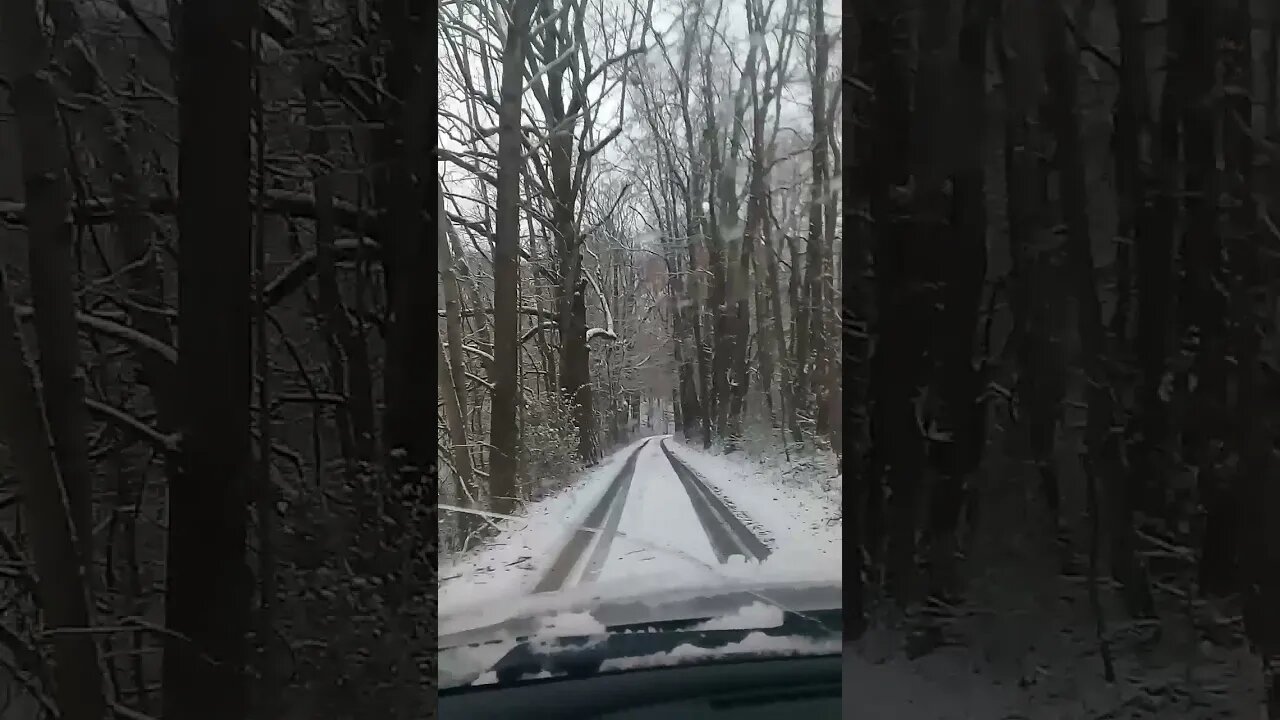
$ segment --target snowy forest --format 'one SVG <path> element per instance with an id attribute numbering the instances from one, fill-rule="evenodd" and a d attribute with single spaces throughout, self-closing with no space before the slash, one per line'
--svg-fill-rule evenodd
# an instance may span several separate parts
<path id="1" fill-rule="evenodd" d="M 1280 434 L 1280 336 L 1276 168 L 1280 168 L 1280 15 L 1274 2 L 1167 2 L 1153 0 L 1041 2 L 865 0 L 852 5 L 844 133 L 848 149 L 845 372 L 846 558 L 860 566 L 844 575 L 848 617 L 862 625 L 859 670 L 846 671 L 845 697 L 901 710 L 904 695 L 916 698 L 905 717 L 1280 717 Z"/>
<path id="2" fill-rule="evenodd" d="M 430 9 L 424 3 L 297 1 L 2 0 L 0 17 L 0 715 L 6 718 L 232 720 L 243 718 L 418 718 L 434 701 L 435 487 L 430 408 L 436 397 L 425 340 L 434 319 L 427 238 L 432 216 Z"/>
<path id="3" fill-rule="evenodd" d="M 707 0 L 689 3 L 649 0 L 550 3 L 514 0 L 504 14 L 502 3 L 450 3 L 442 6 L 439 27 L 441 73 L 439 118 L 441 333 L 439 349 L 441 504 L 507 514 L 564 486 L 580 470 L 636 436 L 677 432 L 686 441 L 731 452 L 748 446 L 807 457 L 825 456 L 832 468 L 841 441 L 839 331 L 841 246 L 839 102 L 840 23 L 836 8 L 811 0 Z M 441 512 L 442 554 L 465 551 L 494 529 L 469 514 Z"/>

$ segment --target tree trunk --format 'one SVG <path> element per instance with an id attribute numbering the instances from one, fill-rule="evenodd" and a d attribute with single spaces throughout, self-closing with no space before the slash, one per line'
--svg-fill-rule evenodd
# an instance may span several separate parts
<path id="1" fill-rule="evenodd" d="M 910 134 L 908 51 L 911 39 L 899 19 L 895 3 L 883 0 L 868 9 L 862 29 L 863 57 L 870 67 L 867 74 L 874 82 L 876 103 L 868 131 L 876 134 L 868 174 L 876 179 L 870 201 L 871 215 L 876 226 L 875 265 L 879 336 L 871 362 L 872 456 L 868 505 L 876 505 L 884 494 L 890 494 L 888 589 L 899 603 L 909 603 L 914 595 L 916 516 L 918 490 L 924 465 L 924 445 L 915 410 L 915 400 L 926 377 L 925 366 L 931 298 L 923 289 L 932 247 L 921 239 L 903 202 L 891 196 L 891 189 L 908 186 Z M 870 510 L 869 546 L 875 558 L 879 531 L 875 524 L 876 511 Z M 807 323 L 798 323 L 797 349 L 802 348 Z M 879 486 L 887 486 L 888 493 L 880 493 Z"/>
<path id="2" fill-rule="evenodd" d="M 830 257 L 830 248 L 824 247 L 826 242 L 825 222 L 828 190 L 828 142 L 826 84 L 829 56 L 829 41 L 825 27 L 825 6 L 821 0 L 814 0 L 812 10 L 812 30 L 814 45 L 814 60 L 811 90 L 812 119 L 814 130 L 812 158 L 814 176 L 810 191 L 810 199 L 805 282 L 808 289 L 808 311 L 811 363 L 807 357 L 801 359 L 806 363 L 802 383 L 814 396 L 814 403 L 805 408 L 812 411 L 816 420 L 815 432 L 817 436 L 826 436 L 831 425 L 826 401 L 831 361 L 827 331 L 829 327 L 824 276 Z M 807 392 L 803 397 L 808 400 Z"/>
<path id="3" fill-rule="evenodd" d="M 425 134 L 429 118 L 427 100 L 431 64 L 422 39 L 427 34 L 427 7 L 421 2 L 394 2 L 383 6 L 382 28 L 387 37 L 386 70 L 386 94 L 382 112 L 386 125 L 375 135 L 375 150 L 379 167 L 375 182 L 375 197 L 381 207 L 380 234 L 386 246 L 384 268 L 390 313 L 386 341 L 384 444 L 393 473 L 408 473 L 422 483 L 430 482 L 426 474 L 434 458 L 436 443 L 428 413 L 435 404 L 435 385 L 423 370 L 435 360 L 429 346 L 437 332 L 436 288 L 421 280 L 434 274 L 424 210 L 429 204 L 430 153 Z"/>
<path id="4" fill-rule="evenodd" d="M 38 360 L 48 424 L 70 509 L 78 547 L 88 568 L 92 568 L 92 479 L 88 458 L 88 418 L 84 403 L 85 376 L 80 366 L 79 338 L 75 315 L 74 231 L 69 219 L 71 191 L 68 175 L 69 151 L 59 113 L 57 92 L 50 79 L 49 49 L 35 5 L 23 0 L 5 2 L 0 43 L 8 46 L 0 70 L 10 83 L 10 100 L 17 122 L 28 233 L 28 256 L 38 352 Z"/>
<path id="5" fill-rule="evenodd" d="M 182 429 L 180 473 L 172 479 L 169 498 L 166 625 L 175 635 L 166 637 L 164 660 L 164 717 L 169 720 L 243 718 L 248 713 L 247 666 L 253 580 L 246 562 L 247 508 L 251 478 L 250 426 L 252 306 L 249 130 L 252 5 L 195 0 L 184 3 L 182 84 L 179 95 L 180 154 L 178 223 L 182 246 L 179 274 L 180 387 L 183 399 L 178 425 Z"/>
<path id="6" fill-rule="evenodd" d="M 800 411 L 804 403 L 804 395 L 802 390 L 804 370 L 803 356 L 808 353 L 808 316 L 804 299 L 802 281 L 804 277 L 803 267 L 807 259 L 800 249 L 799 237 L 787 231 L 784 236 L 787 247 L 790 266 L 788 275 L 787 298 L 790 311 L 789 340 L 785 347 L 787 360 L 785 364 L 787 385 L 786 400 L 791 409 L 787 416 L 793 442 L 802 442 L 804 437 L 800 422 Z"/>
<path id="7" fill-rule="evenodd" d="M 38 596 L 47 630 L 53 634 L 54 696 L 63 720 L 103 720 L 107 710 L 106 684 L 93 634 L 78 632 L 56 632 L 60 629 L 82 628 L 90 626 L 90 605 L 86 569 L 77 548 L 66 495 L 51 446 L 40 393 L 40 384 L 26 356 L 4 272 L 0 267 L 0 444 L 7 446 L 19 480 L 25 510 L 31 521 L 28 531 L 33 550 Z M 19 26 L 20 14 L 11 12 L 15 3 L 0 4 L 0 14 L 7 22 L 0 29 L 0 41 L 12 48 L 7 31 Z"/>
<path id="8" fill-rule="evenodd" d="M 571 409 L 578 433 L 578 451 L 584 463 L 592 466 L 598 458 L 595 435 L 595 418 L 585 320 L 585 286 L 582 264 L 582 242 L 575 210 L 582 189 L 574 185 L 574 134 L 579 118 L 569 116 L 566 107 L 566 63 L 551 63 L 555 66 L 546 72 L 546 97 L 543 110 L 548 114 L 550 125 L 562 129 L 547 142 L 550 168 L 552 219 L 559 273 L 556 295 L 556 315 L 560 341 L 560 388 L 567 404 Z M 556 31 L 553 23 L 547 23 L 543 62 L 549 62 L 566 51 L 568 43 Z M 546 20 L 552 9 L 550 5 L 543 5 L 541 19 Z"/>
<path id="9" fill-rule="evenodd" d="M 330 351 L 330 369 L 333 381 L 346 402 L 336 411 L 344 416 L 350 432 L 350 446 L 358 463 L 373 460 L 375 446 L 375 431 L 372 380 L 370 376 L 370 361 L 366 344 L 352 324 L 344 306 L 338 282 L 334 255 L 335 229 L 332 173 L 320 163 L 312 162 L 310 170 L 315 203 L 315 262 L 319 305 Z M 327 158 L 331 150 L 326 129 L 326 113 L 320 105 L 323 64 L 313 55 L 306 55 L 300 64 L 299 71 L 304 100 L 304 112 L 309 129 L 307 147 L 310 158 Z M 316 43 L 310 0 L 296 0 L 294 10 L 298 36 L 308 43 Z"/>
<path id="10" fill-rule="evenodd" d="M 974 363 L 974 338 L 978 330 L 979 311 L 986 272 L 986 217 L 985 158 L 982 130 L 987 125 L 980 117 L 960 126 L 974 134 L 961 134 L 954 139 L 960 147 L 968 149 L 952 177 L 953 188 L 951 234 L 944 248 L 942 296 L 943 306 L 940 331 L 939 426 L 949 438 L 938 441 L 934 450 L 934 466 L 939 476 L 932 500 L 930 526 L 934 591 L 945 594 L 954 584 L 952 572 L 956 558 L 956 533 L 970 475 L 980 467 L 985 442 L 986 406 L 978 399 L 983 389 L 983 376 Z M 985 104 L 987 29 L 992 5 L 988 0 L 966 0 L 959 42 L 959 73 L 955 85 L 966 106 L 981 109 Z"/>
<path id="11" fill-rule="evenodd" d="M 457 473 L 459 482 L 474 495 L 474 472 L 471 462 L 464 418 L 460 411 L 461 404 L 457 387 L 454 384 L 450 372 L 451 368 L 449 359 L 446 355 L 437 335 L 438 365 L 438 381 L 445 411 L 446 426 L 453 449 L 453 466 Z"/>
<path id="12" fill-rule="evenodd" d="M 732 402 L 730 410 L 730 427 L 732 435 L 741 437 L 742 419 L 749 383 L 748 360 L 749 356 L 748 339 L 751 333 L 752 263 L 755 247 L 767 214 L 764 171 L 765 141 L 765 118 L 769 101 L 768 70 L 762 87 L 759 68 L 754 53 L 749 53 L 744 82 L 749 85 L 752 114 L 750 142 L 751 156 L 748 174 L 748 193 L 747 215 L 739 253 L 734 309 L 735 337 L 732 380 Z M 760 14 L 749 2 L 748 13 L 748 33 L 759 33 L 763 18 L 756 17 Z"/>
<path id="13" fill-rule="evenodd" d="M 1009 298 L 1014 322 L 1009 342 L 1017 369 L 1016 395 L 1025 409 L 1027 446 L 1038 476 L 1054 534 L 1061 539 L 1060 496 L 1054 452 L 1061 417 L 1066 377 L 1064 288 L 1061 269 L 1061 251 L 1043 247 L 1049 234 L 1047 226 L 1047 197 L 1040 190 L 1046 183 L 1043 169 L 1036 159 L 1036 151 L 1043 151 L 1044 141 L 1031 118 L 1041 104 L 1042 69 L 1040 40 L 1022 31 L 1025 24 L 1039 22 L 1029 6 L 1006 10 L 999 45 L 1009 51 L 997 54 L 1005 84 L 1005 144 L 1004 151 L 1011 273 Z M 1012 10 L 1022 10 L 1021 17 Z"/>
<path id="14" fill-rule="evenodd" d="M 1088 406 L 1085 435 L 1085 471 L 1106 487 L 1115 487 L 1121 480 L 1122 467 L 1120 441 L 1110 430 L 1118 415 L 1111 376 L 1107 369 L 1108 351 L 1097 289 L 1087 211 L 1087 189 L 1077 115 L 1077 62 L 1073 44 L 1068 38 L 1062 9 L 1054 7 L 1045 9 L 1046 79 L 1051 92 L 1050 119 L 1058 138 L 1057 163 L 1064 218 L 1067 229 L 1067 253 L 1073 294 L 1076 301 L 1083 367 L 1088 388 L 1086 395 Z M 1113 528 L 1112 542 L 1120 545 L 1113 553 L 1128 569 L 1126 594 L 1133 615 L 1149 616 L 1153 610 L 1149 585 L 1134 555 L 1133 522 Z"/>
<path id="15" fill-rule="evenodd" d="M 501 85 L 496 228 L 493 254 L 494 270 L 494 365 L 490 443 L 490 490 L 496 512 L 506 512 L 513 507 L 518 467 L 519 436 L 516 421 L 520 397 L 519 364 L 517 340 L 519 263 L 519 211 L 522 156 L 520 123 L 525 49 L 535 3 L 530 0 L 516 0 L 504 47 Z M 461 343 L 450 334 L 450 353 L 454 352 L 453 344 Z"/>
<path id="16" fill-rule="evenodd" d="M 1216 169 L 1219 147 L 1214 105 L 1208 100 L 1215 91 L 1219 34 L 1217 13 L 1207 6 L 1192 5 L 1172 14 L 1170 32 L 1182 37 L 1181 52 L 1186 64 L 1184 98 L 1181 109 L 1185 154 L 1184 212 L 1186 217 L 1181 253 L 1184 269 L 1177 306 L 1181 344 L 1194 348 L 1193 371 L 1197 385 L 1189 390 L 1191 397 L 1188 426 L 1184 430 L 1183 449 L 1196 470 L 1199 499 L 1205 511 L 1205 526 L 1198 581 L 1204 593 L 1222 597 L 1240 590 L 1238 571 L 1239 527 L 1236 516 L 1235 491 L 1213 449 L 1216 443 L 1226 443 L 1225 429 L 1228 425 L 1226 320 L 1229 302 L 1224 290 L 1230 285 L 1222 263 L 1223 245 L 1217 225 L 1219 188 Z"/>
<path id="17" fill-rule="evenodd" d="M 683 326 L 692 345 L 689 374 L 691 406 L 685 409 L 685 419 L 698 426 L 702 433 L 704 446 L 710 447 L 712 429 L 709 415 L 706 411 L 710 395 L 708 380 L 710 376 L 707 356 L 703 349 L 702 297 L 701 284 L 691 273 L 687 285 L 687 305 L 679 305 L 676 311 L 683 314 Z M 687 239 L 685 246 L 688 270 L 692 272 L 699 267 L 698 251 L 707 244 L 703 234 L 707 220 L 702 211 L 703 186 L 705 182 L 706 153 L 696 153 L 690 156 L 690 180 L 683 196 L 685 212 L 684 223 Z M 690 76 L 696 60 L 694 56 L 698 34 L 692 30 L 701 19 L 705 4 L 698 3 L 695 9 L 696 15 L 684 26 L 685 40 L 682 54 L 683 66 L 680 78 L 681 114 L 687 146 L 693 151 L 700 139 L 695 135 L 691 117 L 690 99 L 691 85 Z"/>
<path id="18" fill-rule="evenodd" d="M 711 286 L 706 310 L 713 320 L 707 324 L 711 332 L 710 383 L 707 389 L 707 424 L 713 428 L 716 436 L 723 437 L 725 433 L 725 419 L 727 412 L 727 393 L 730 353 L 727 304 L 728 298 L 728 287 L 725 246 L 719 210 L 714 191 L 714 183 L 710 183 L 707 201 L 708 213 L 708 230 L 705 234 L 711 274 Z M 711 177 L 717 177 L 721 171 L 721 161 L 718 149 L 717 131 L 714 120 L 708 112 L 707 130 L 708 138 L 707 144 L 711 153 Z M 708 88 L 706 98 L 712 97 Z"/>
<path id="19" fill-rule="evenodd" d="M 1124 206 L 1132 219 L 1136 252 L 1139 315 L 1136 349 L 1142 376 L 1135 419 L 1139 439 L 1131 449 L 1132 472 L 1108 492 L 1113 508 L 1112 574 L 1125 586 L 1128 611 L 1135 616 L 1145 612 L 1142 574 L 1133 541 L 1136 512 L 1142 505 L 1153 510 L 1152 494 L 1164 495 L 1153 489 L 1168 470 L 1165 454 L 1166 414 L 1161 392 L 1168 352 L 1173 264 L 1174 201 L 1176 166 L 1170 163 L 1178 157 L 1178 132 L 1176 108 L 1177 86 L 1181 81 L 1181 67 L 1171 47 L 1170 70 L 1165 87 L 1161 138 L 1152 137 L 1147 96 L 1145 46 L 1141 24 L 1145 3 L 1140 0 L 1117 0 L 1117 17 L 1120 28 L 1122 57 L 1120 102 L 1124 123 L 1117 161 L 1125 167 Z M 1142 148 L 1151 147 L 1151 162 L 1167 180 L 1157 201 L 1149 196 L 1152 186 L 1147 176 Z"/>

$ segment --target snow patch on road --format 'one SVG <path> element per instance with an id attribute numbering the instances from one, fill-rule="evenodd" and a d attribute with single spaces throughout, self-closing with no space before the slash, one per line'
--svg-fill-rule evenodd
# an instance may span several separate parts
<path id="1" fill-rule="evenodd" d="M 715 454 L 691 447 L 674 439 L 667 439 L 667 447 L 682 461 L 755 533 L 770 546 L 772 552 L 764 562 L 732 562 L 719 567 L 723 573 L 732 577 L 765 581 L 794 580 L 840 580 L 842 570 L 840 478 L 833 462 L 825 458 L 792 455 L 792 460 L 769 452 Z"/>
<path id="2" fill-rule="evenodd" d="M 520 597 L 530 592 L 590 511 L 600 500 L 630 454 L 650 438 L 644 438 L 625 446 L 585 473 L 582 478 L 554 495 L 526 506 L 521 521 L 499 521 L 502 531 L 479 548 L 443 561 L 440 573 L 439 615 L 443 626 L 448 615 L 470 611 L 479 604 L 493 604 L 495 600 Z"/>

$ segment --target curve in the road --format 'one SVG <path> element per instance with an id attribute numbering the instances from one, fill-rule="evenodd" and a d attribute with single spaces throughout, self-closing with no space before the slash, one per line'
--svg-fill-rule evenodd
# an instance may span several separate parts
<path id="1" fill-rule="evenodd" d="M 664 439 L 659 445 L 685 488 L 686 492 L 720 562 L 725 564 L 729 557 L 736 554 L 748 559 L 763 560 L 771 553 L 770 548 L 762 541 L 702 482 L 700 478 L 669 449 Z"/>
<path id="2" fill-rule="evenodd" d="M 590 512 L 556 559 L 547 573 L 534 588 L 535 593 L 550 592 L 560 589 L 568 583 L 570 576 L 595 535 L 600 536 L 583 575 L 584 580 L 591 580 L 598 574 L 604 562 L 616 531 L 628 493 L 638 455 L 649 443 L 646 439 L 627 459 L 599 502 Z"/>

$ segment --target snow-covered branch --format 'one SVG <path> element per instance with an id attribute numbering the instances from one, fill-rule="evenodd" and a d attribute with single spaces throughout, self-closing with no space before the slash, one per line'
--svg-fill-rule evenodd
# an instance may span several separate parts
<path id="1" fill-rule="evenodd" d="M 601 307 L 606 319 L 605 328 L 591 328 L 587 330 L 586 339 L 588 343 L 597 336 L 613 341 L 617 340 L 613 315 L 606 298 L 602 291 L 599 283 L 592 273 L 588 272 L 584 269 L 584 274 L 599 298 Z M 599 257 L 584 243 L 582 248 L 595 259 L 598 267 L 600 262 Z"/>

